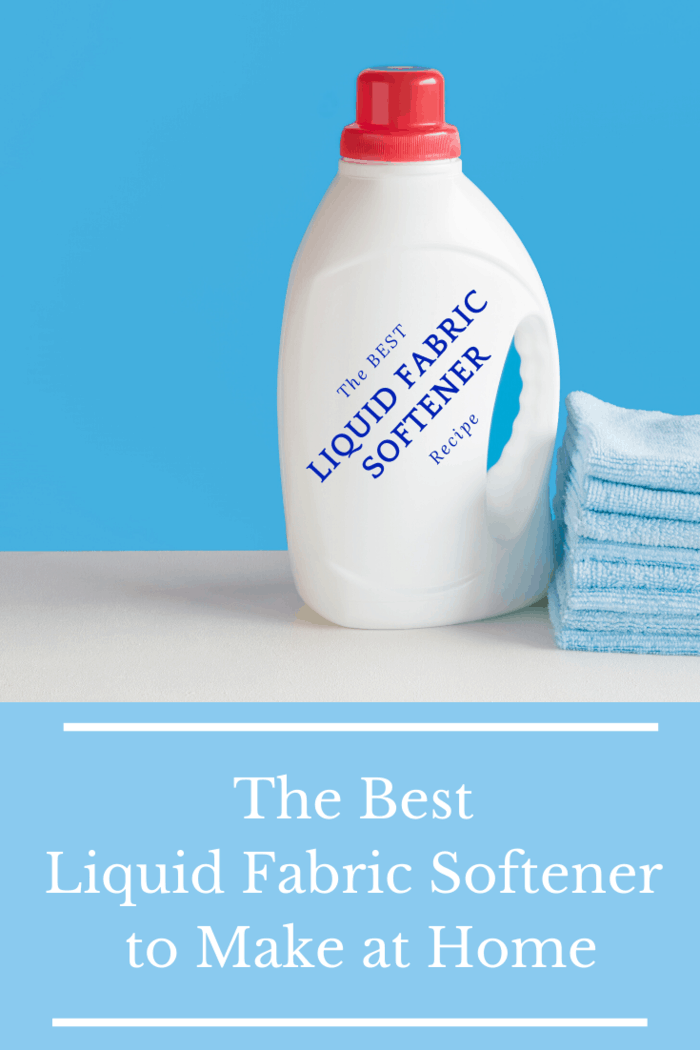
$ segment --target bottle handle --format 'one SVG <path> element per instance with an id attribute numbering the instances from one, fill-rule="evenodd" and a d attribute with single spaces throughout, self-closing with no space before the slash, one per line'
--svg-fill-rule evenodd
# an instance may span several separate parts
<path id="1" fill-rule="evenodd" d="M 498 461 L 487 473 L 486 490 L 487 516 L 489 531 L 496 540 L 505 545 L 513 543 L 529 524 L 538 508 L 546 499 L 548 518 L 548 483 L 558 418 L 559 392 L 559 376 L 556 338 L 552 321 L 537 315 L 530 315 L 520 321 L 514 335 L 514 342 L 521 359 L 520 373 L 523 385 L 519 405 L 519 412 L 514 422 L 511 435 Z"/>

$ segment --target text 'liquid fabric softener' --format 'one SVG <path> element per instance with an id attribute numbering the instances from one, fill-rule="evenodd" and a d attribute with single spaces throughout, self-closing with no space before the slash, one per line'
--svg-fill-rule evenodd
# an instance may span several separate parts
<path id="1" fill-rule="evenodd" d="M 444 80 L 438 71 L 414 67 L 390 67 L 362 71 L 357 82 L 357 121 L 343 130 L 339 171 L 314 216 L 294 262 L 287 295 L 280 354 L 279 419 L 282 474 L 289 547 L 296 586 L 305 602 L 325 619 L 353 628 L 421 628 L 481 619 L 526 606 L 545 593 L 551 572 L 552 544 L 548 481 L 558 413 L 558 356 L 553 321 L 542 282 L 521 241 L 490 201 L 462 174 L 458 129 L 444 122 Z M 487 471 L 489 430 L 501 373 L 513 338 L 521 359 L 522 395 L 512 435 L 497 464 Z"/>

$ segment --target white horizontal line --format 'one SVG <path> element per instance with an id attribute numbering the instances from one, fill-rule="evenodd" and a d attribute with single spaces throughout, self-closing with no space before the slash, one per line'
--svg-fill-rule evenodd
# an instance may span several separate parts
<path id="1" fill-rule="evenodd" d="M 590 722 L 574 723 L 526 722 L 522 723 L 488 722 L 465 723 L 429 722 L 424 723 L 414 722 L 352 722 L 348 723 L 296 722 L 263 723 L 249 722 L 94 722 L 66 722 L 63 727 L 65 732 L 654 732 L 658 731 L 658 723 L 607 722 L 599 723 Z"/>
<path id="2" fill-rule="evenodd" d="M 533 1028 L 576 1027 L 648 1027 L 647 1018 L 53 1018 L 52 1027 L 146 1027 L 150 1028 L 173 1027 L 289 1028 L 354 1027 L 405 1028 L 413 1027 L 436 1028 L 456 1027 L 460 1028 L 493 1027 Z"/>

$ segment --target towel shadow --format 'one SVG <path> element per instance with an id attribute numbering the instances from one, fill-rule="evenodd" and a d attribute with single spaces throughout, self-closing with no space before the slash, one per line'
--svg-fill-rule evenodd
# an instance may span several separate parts
<path id="1" fill-rule="evenodd" d="M 553 630 L 547 609 L 547 601 L 545 597 L 529 607 L 494 618 L 465 624 L 464 628 L 471 633 L 496 640 L 544 651 L 557 650 Z"/>

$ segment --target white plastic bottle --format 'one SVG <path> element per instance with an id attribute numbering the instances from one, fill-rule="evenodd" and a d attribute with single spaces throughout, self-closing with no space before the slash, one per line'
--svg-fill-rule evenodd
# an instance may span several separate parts
<path id="1" fill-rule="evenodd" d="M 357 122 L 343 130 L 339 172 L 315 214 L 296 257 L 289 284 L 282 335 L 279 377 L 279 422 L 282 475 L 289 546 L 295 582 L 306 604 L 335 624 L 358 628 L 421 628 L 486 618 L 528 605 L 545 593 L 551 572 L 552 544 L 548 481 L 558 413 L 558 360 L 554 327 L 544 288 L 526 249 L 501 214 L 462 173 L 457 129 L 444 123 L 444 83 L 439 72 L 412 66 L 365 70 L 358 78 Z M 491 419 L 502 369 L 513 338 L 521 359 L 522 390 L 519 413 L 499 462 L 486 472 Z"/>

